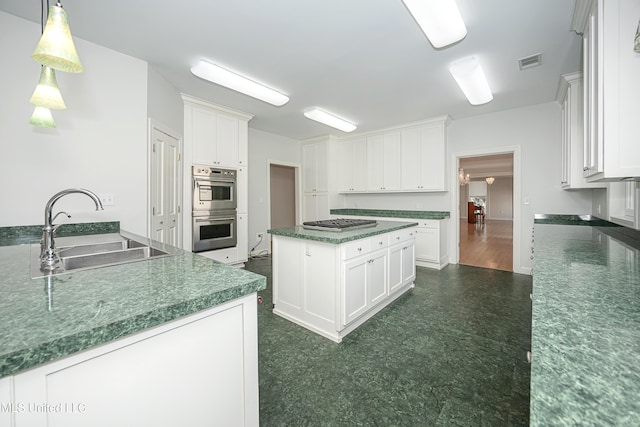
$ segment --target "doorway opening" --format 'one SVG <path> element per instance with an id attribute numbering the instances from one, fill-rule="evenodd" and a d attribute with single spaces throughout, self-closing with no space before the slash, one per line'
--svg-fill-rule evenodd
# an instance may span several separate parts
<path id="1" fill-rule="evenodd" d="M 455 180 L 452 193 L 452 204 L 457 207 L 451 211 L 452 226 L 455 228 L 453 246 L 456 250 L 452 254 L 452 262 L 488 268 L 524 273 L 520 261 L 521 245 L 521 229 L 520 185 L 521 179 L 520 146 L 513 146 L 500 149 L 483 149 L 470 152 L 458 153 L 454 155 Z M 469 179 L 459 179 L 462 168 L 464 177 Z"/>
<path id="2" fill-rule="evenodd" d="M 513 153 L 460 158 L 459 164 L 463 177 L 460 181 L 459 202 L 460 222 L 459 226 L 460 234 L 459 248 L 460 264 L 509 271 L 513 271 Z"/>
<path id="3" fill-rule="evenodd" d="M 269 201 L 267 222 L 270 229 L 288 227 L 292 227 L 299 223 L 300 217 L 300 211 L 299 207 L 300 203 L 298 195 L 300 188 L 300 165 L 295 164 L 275 163 L 269 162 L 268 166 L 268 201 Z M 270 237 L 264 236 L 269 239 L 269 247 L 268 252 L 271 253 Z"/>

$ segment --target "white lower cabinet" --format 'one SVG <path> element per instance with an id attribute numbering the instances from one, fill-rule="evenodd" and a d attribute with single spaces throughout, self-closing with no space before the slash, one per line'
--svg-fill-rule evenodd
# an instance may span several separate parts
<path id="1" fill-rule="evenodd" d="M 441 269 L 448 265 L 447 237 L 448 225 L 448 218 L 441 220 L 418 220 L 418 226 L 416 230 L 416 261 L 417 265 L 432 268 Z"/>
<path id="2" fill-rule="evenodd" d="M 414 246 L 415 242 L 415 227 L 340 244 L 332 244 L 272 234 L 273 291 L 274 313 L 336 342 L 341 342 L 342 338 L 351 332 L 409 289 L 413 288 L 415 276 Z M 390 244 L 391 238 L 402 231 L 400 243 Z M 401 277 L 401 284 L 391 282 L 391 277 L 397 274 Z"/>
<path id="3" fill-rule="evenodd" d="M 387 250 L 385 249 L 344 263 L 343 293 L 344 307 L 344 312 L 342 318 L 342 324 L 345 326 L 352 322 L 371 308 L 386 298 L 387 294 L 386 283 L 386 273 L 388 261 L 387 258 Z"/>
<path id="4" fill-rule="evenodd" d="M 0 412 L 0 420 L 5 421 L 2 425 L 17 427 L 126 426 L 207 426 L 214 425 L 237 426 L 259 426 L 257 331 L 257 297 L 254 293 L 221 305 L 118 340 L 0 380 L 0 397 L 5 397 L 8 384 L 13 381 L 13 421 L 7 424 L 5 414 Z"/>

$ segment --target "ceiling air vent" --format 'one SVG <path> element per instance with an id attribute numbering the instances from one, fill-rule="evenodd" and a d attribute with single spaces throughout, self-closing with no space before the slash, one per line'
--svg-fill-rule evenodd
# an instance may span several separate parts
<path id="1" fill-rule="evenodd" d="M 540 66 L 542 62 L 542 55 L 543 54 L 540 53 L 526 57 L 518 59 L 518 63 L 520 70 L 523 70 L 535 67 Z"/>

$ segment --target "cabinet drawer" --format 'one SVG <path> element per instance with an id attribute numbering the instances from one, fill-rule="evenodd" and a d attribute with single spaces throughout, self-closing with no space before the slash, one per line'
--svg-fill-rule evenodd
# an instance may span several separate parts
<path id="1" fill-rule="evenodd" d="M 399 230 L 395 232 L 391 233 L 389 238 L 390 240 L 389 244 L 392 245 L 401 242 L 413 239 L 415 238 L 415 228 L 410 228 Z"/>
<path id="2" fill-rule="evenodd" d="M 421 219 L 423 220 L 418 220 L 418 227 L 429 228 L 438 228 L 439 224 L 438 220 L 429 220 Z"/>
<path id="3" fill-rule="evenodd" d="M 350 259 L 354 257 L 368 253 L 371 249 L 371 239 L 362 239 L 358 240 L 344 244 L 342 251 L 342 259 Z"/>
<path id="4" fill-rule="evenodd" d="M 389 244 L 389 237 L 386 233 L 385 235 L 376 236 L 369 238 L 370 244 L 370 250 L 373 251 L 386 248 Z"/>

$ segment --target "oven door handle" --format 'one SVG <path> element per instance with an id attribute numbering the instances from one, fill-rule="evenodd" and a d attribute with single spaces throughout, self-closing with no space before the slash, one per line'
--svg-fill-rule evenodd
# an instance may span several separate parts
<path id="1" fill-rule="evenodd" d="M 231 217 L 227 217 L 229 218 L 224 218 L 206 219 L 196 219 L 195 222 L 215 222 L 226 221 L 235 220 L 235 218 Z"/>

